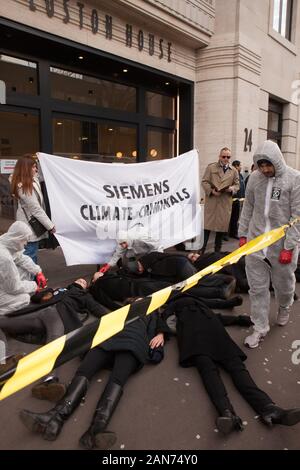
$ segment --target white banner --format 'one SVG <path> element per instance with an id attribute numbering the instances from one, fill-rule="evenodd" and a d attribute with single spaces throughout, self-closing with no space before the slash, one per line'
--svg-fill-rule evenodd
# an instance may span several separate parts
<path id="1" fill-rule="evenodd" d="M 56 236 L 64 253 L 67 265 L 82 264 L 100 264 L 108 261 L 115 249 L 119 231 L 127 230 L 138 225 L 146 228 L 151 238 L 160 241 L 162 246 L 166 248 L 200 234 L 201 230 L 201 209 L 199 203 L 200 193 L 198 153 L 195 149 L 176 158 L 145 163 L 129 164 L 88 162 L 39 153 L 38 156 L 48 193 L 53 221 L 56 227 Z"/>

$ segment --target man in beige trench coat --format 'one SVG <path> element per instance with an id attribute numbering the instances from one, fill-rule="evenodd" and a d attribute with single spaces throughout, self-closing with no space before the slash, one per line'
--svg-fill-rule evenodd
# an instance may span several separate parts
<path id="1" fill-rule="evenodd" d="M 215 241 L 215 251 L 220 253 L 222 242 L 223 234 L 227 233 L 231 216 L 232 206 L 232 194 L 235 194 L 239 189 L 239 176 L 237 170 L 230 165 L 231 152 L 229 148 L 225 147 L 220 150 L 218 162 L 209 164 L 206 169 L 202 181 L 202 185 L 205 191 L 204 229 L 204 243 L 201 252 L 204 253 L 209 237 L 211 231 L 216 232 Z"/>

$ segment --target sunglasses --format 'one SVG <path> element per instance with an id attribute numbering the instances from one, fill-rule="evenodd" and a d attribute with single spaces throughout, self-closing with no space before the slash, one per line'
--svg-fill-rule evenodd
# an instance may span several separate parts
<path id="1" fill-rule="evenodd" d="M 221 156 L 221 158 L 225 159 L 229 159 L 232 157 L 230 156 Z"/>

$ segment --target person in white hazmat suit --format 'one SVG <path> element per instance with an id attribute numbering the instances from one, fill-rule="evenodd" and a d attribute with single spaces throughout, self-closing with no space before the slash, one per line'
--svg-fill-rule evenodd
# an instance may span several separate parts
<path id="1" fill-rule="evenodd" d="M 145 255 L 151 252 L 163 252 L 163 248 L 158 240 L 152 239 L 147 229 L 140 224 L 138 224 L 127 231 L 119 231 L 118 236 L 116 249 L 111 258 L 104 266 L 100 268 L 99 273 L 105 274 L 111 267 L 116 266 L 118 261 L 122 258 L 122 263 L 130 272 L 138 272 L 138 265 L 137 261 L 138 257 Z"/>
<path id="2" fill-rule="evenodd" d="M 35 293 L 39 286 L 45 288 L 46 280 L 39 265 L 34 263 L 30 257 L 23 254 L 24 248 L 32 234 L 31 228 L 25 223 L 21 221 L 17 221 L 10 226 L 7 232 L 0 237 L 0 315 L 4 315 L 27 306 L 30 302 L 30 296 Z M 36 282 L 30 280 L 32 275 L 35 276 Z"/>
<path id="3" fill-rule="evenodd" d="M 240 246 L 262 234 L 288 223 L 295 218 L 300 216 L 300 172 L 287 166 L 278 145 L 272 141 L 267 140 L 257 148 L 252 160 L 258 169 L 251 174 L 247 187 L 242 213 L 239 222 L 239 228 Z M 298 223 L 286 229 L 285 237 L 263 250 L 253 254 L 246 256 L 246 272 L 250 289 L 251 319 L 254 324 L 253 333 L 245 338 L 245 345 L 254 349 L 266 335 L 270 329 L 269 323 L 270 293 L 269 289 L 271 280 L 274 290 L 276 299 L 278 303 L 277 324 L 284 327 L 289 321 L 290 308 L 293 302 L 295 287 L 295 271 L 297 264 L 300 236 L 299 228 L 300 224 Z"/>

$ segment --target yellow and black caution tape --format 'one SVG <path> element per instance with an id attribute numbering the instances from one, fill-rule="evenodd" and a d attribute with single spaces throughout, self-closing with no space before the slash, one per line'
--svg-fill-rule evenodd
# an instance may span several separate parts
<path id="1" fill-rule="evenodd" d="M 228 255 L 190 277 L 186 280 L 158 291 L 132 304 L 127 305 L 105 315 L 99 320 L 73 331 L 51 342 L 20 359 L 16 365 L 0 376 L 0 401 L 49 373 L 57 367 L 81 353 L 98 345 L 123 330 L 126 324 L 142 316 L 148 315 L 167 302 L 173 292 L 184 292 L 196 285 L 200 279 L 209 274 L 215 273 L 227 265 L 234 264 L 243 256 L 259 251 L 276 242 L 285 235 L 285 231 L 291 224 L 274 229 L 252 240 Z"/>

